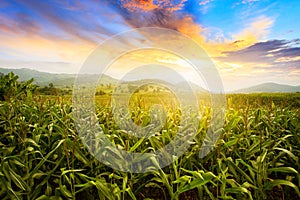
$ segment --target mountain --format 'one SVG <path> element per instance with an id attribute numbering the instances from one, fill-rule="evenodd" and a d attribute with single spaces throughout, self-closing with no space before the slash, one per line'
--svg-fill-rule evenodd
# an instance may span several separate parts
<path id="1" fill-rule="evenodd" d="M 56 74 L 52 73 L 42 72 L 35 70 L 24 68 L 20 69 L 16 69 L 0 68 L 0 73 L 6 74 L 12 72 L 19 76 L 19 81 L 25 81 L 34 78 L 35 83 L 41 86 L 46 86 L 50 84 L 48 83 L 52 83 L 57 87 L 72 87 L 77 76 L 76 74 Z M 300 85 L 296 86 L 286 85 L 269 82 L 270 83 L 265 83 L 246 88 L 240 89 L 230 93 L 254 93 L 265 92 L 269 93 L 276 92 L 300 92 Z M 153 82 L 162 83 L 164 86 L 169 84 L 174 86 L 180 91 L 189 91 L 187 84 L 182 83 L 172 84 L 164 81 L 152 80 Z M 92 81 L 98 81 L 99 77 L 98 75 L 89 74 L 81 75 L 79 81 L 85 83 L 89 83 Z M 107 75 L 102 75 L 100 84 L 105 84 L 103 85 L 111 84 L 115 84 L 119 81 Z M 205 93 L 208 91 L 193 83 L 189 83 L 191 88 L 198 93 Z M 143 85 L 144 80 L 138 80 L 136 81 L 124 81 L 128 84 L 139 85 Z"/>
<path id="2" fill-rule="evenodd" d="M 52 83 L 57 87 L 64 87 L 69 86 L 69 87 L 73 86 L 75 79 L 78 76 L 75 74 L 56 74 L 52 73 L 42 72 L 35 70 L 25 68 L 19 69 L 12 69 L 0 68 L 0 73 L 6 74 L 10 72 L 12 72 L 17 75 L 19 76 L 19 80 L 21 81 L 25 81 L 30 79 L 33 78 L 35 83 L 41 86 L 45 86 L 50 84 L 48 83 Z M 99 83 L 106 84 L 112 84 L 117 83 L 117 80 L 107 75 L 103 75 L 101 78 L 101 82 Z M 88 74 L 83 74 L 85 75 L 81 75 L 81 80 L 84 81 L 96 81 L 99 79 L 98 75 Z"/>
<path id="3" fill-rule="evenodd" d="M 19 76 L 19 81 L 24 81 L 28 80 L 32 78 L 34 79 L 34 83 L 38 84 L 40 86 L 48 86 L 51 82 L 57 87 L 65 87 L 67 86 L 72 87 L 77 76 L 76 74 L 56 74 L 52 73 L 42 72 L 35 70 L 24 68 L 18 69 L 14 69 L 0 68 L 0 73 L 6 74 L 12 72 Z M 174 87 L 180 91 L 189 91 L 187 84 L 183 83 L 172 84 L 166 81 L 153 79 L 144 79 L 146 80 L 123 81 L 122 82 L 123 85 L 130 85 L 135 86 L 133 85 L 141 86 L 151 82 L 172 87 Z M 99 77 L 98 75 L 88 74 L 82 74 L 78 80 L 79 82 L 84 84 L 93 82 L 98 81 Z M 107 75 L 103 74 L 101 78 L 101 82 L 99 84 L 115 84 L 119 81 Z M 208 92 L 197 85 L 193 83 L 189 83 L 193 90 L 197 92 Z"/>
<path id="4" fill-rule="evenodd" d="M 121 82 L 124 84 L 133 85 L 137 85 L 141 86 L 146 84 L 151 83 L 163 86 L 169 87 L 169 89 L 174 90 L 180 92 L 189 92 L 192 88 L 193 92 L 200 93 L 205 93 L 209 92 L 200 86 L 192 82 L 187 82 L 171 83 L 163 80 L 157 79 L 144 79 L 144 80 L 126 81 Z"/>
<path id="5" fill-rule="evenodd" d="M 175 87 L 180 91 L 190 91 L 191 88 L 194 92 L 199 93 L 205 93 L 209 92 L 200 86 L 192 82 L 188 82 L 188 84 L 185 82 L 180 82 L 176 84 Z"/>
<path id="6" fill-rule="evenodd" d="M 232 93 L 256 93 L 265 92 L 269 93 L 282 92 L 282 93 L 289 92 L 300 92 L 300 84 L 299 86 L 295 86 L 280 84 L 269 82 L 270 83 L 265 83 L 257 85 L 250 87 L 237 90 Z"/>

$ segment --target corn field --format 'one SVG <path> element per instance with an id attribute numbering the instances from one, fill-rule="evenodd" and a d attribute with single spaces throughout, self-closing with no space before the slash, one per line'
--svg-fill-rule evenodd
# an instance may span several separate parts
<path id="1" fill-rule="evenodd" d="M 210 125 L 209 120 L 210 107 L 206 105 L 199 106 L 203 117 L 200 123 L 196 136 L 187 152 L 170 165 L 162 169 L 138 174 L 114 170 L 101 163 L 92 156 L 82 143 L 77 134 L 74 124 L 70 97 L 48 96 L 35 95 L 31 86 L 31 82 L 23 83 L 17 83 L 13 75 L 8 75 L 2 83 L 1 90 L 3 97 L 0 102 L 0 153 L 1 157 L 0 170 L 0 199 L 7 199 L 109 199 L 113 200 L 142 199 L 253 199 L 300 199 L 300 167 L 299 163 L 300 151 L 300 94 L 270 94 L 228 95 L 226 117 L 221 136 L 215 148 L 205 158 L 199 158 L 198 154 L 202 144 L 204 136 Z M 141 140 L 128 135 L 125 130 L 120 130 L 113 119 L 111 108 L 106 102 L 101 104 L 102 99 L 98 99 L 97 112 L 99 123 L 105 134 L 114 145 L 119 146 L 128 151 L 143 152 L 159 149 L 170 142 L 175 135 L 180 119 L 180 110 L 169 110 L 167 121 L 162 130 L 149 138 Z M 140 102 L 136 102 L 136 107 L 131 111 L 134 123 L 145 124 L 149 117 L 149 113 Z"/>

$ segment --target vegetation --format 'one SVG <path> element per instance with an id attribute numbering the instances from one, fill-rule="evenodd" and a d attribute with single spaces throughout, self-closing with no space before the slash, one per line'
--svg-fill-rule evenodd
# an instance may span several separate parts
<path id="1" fill-rule="evenodd" d="M 32 84 L 33 80 L 34 79 L 28 80 L 30 81 L 23 82 L 21 83 L 17 81 L 18 77 L 19 76 L 14 75 L 14 73 L 9 73 L 5 75 L 4 74 L 0 74 L 0 100 L 3 101 L 9 101 L 12 99 L 19 99 L 23 97 L 24 95 L 31 96 L 32 94 L 32 92 L 34 92 L 37 86 Z"/>
<path id="2" fill-rule="evenodd" d="M 300 198 L 299 188 L 300 184 L 299 166 L 300 148 L 299 94 L 274 94 L 229 95 L 227 99 L 227 112 L 222 134 L 215 149 L 201 160 L 198 155 L 205 134 L 209 126 L 209 119 L 210 107 L 202 104 L 200 108 L 203 116 L 194 142 L 186 153 L 172 164 L 164 169 L 142 174 L 117 171 L 107 167 L 96 160 L 87 150 L 78 137 L 74 127 L 70 97 L 31 95 L 35 87 L 31 82 L 19 83 L 13 73 L 1 77 L 0 126 L 0 199 L 141 199 L 295 199 Z M 176 133 L 180 110 L 169 111 L 167 122 L 161 131 L 149 138 L 142 141 L 127 134 L 125 130 L 120 130 L 113 120 L 108 97 L 98 96 L 96 100 L 97 104 L 97 115 L 102 128 L 109 139 L 125 149 L 140 152 L 146 149 L 157 149 L 169 143 Z M 131 111 L 133 119 L 136 123 L 141 123 L 149 117 L 149 112 L 142 104 L 153 103 L 146 100 L 136 99 L 135 106 Z"/>

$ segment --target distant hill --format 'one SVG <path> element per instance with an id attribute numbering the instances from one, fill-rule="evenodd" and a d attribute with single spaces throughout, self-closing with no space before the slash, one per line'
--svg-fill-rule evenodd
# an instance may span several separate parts
<path id="1" fill-rule="evenodd" d="M 267 92 L 271 93 L 280 92 L 284 93 L 285 92 L 300 92 L 300 84 L 299 86 L 295 86 L 279 84 L 270 82 L 269 83 L 265 83 L 250 87 L 242 89 L 237 90 L 232 93 L 254 93 Z"/>
<path id="2" fill-rule="evenodd" d="M 74 83 L 75 79 L 77 75 L 75 74 L 58 74 L 52 73 L 42 72 L 35 70 L 24 68 L 18 69 L 14 69 L 0 68 L 0 73 L 6 74 L 12 72 L 19 76 L 19 81 L 25 81 L 34 78 L 34 82 L 40 86 L 46 86 L 50 84 L 48 83 L 53 83 L 57 87 L 65 87 L 67 86 L 72 87 Z M 172 84 L 162 80 L 158 80 L 154 79 L 153 80 L 147 79 L 145 80 L 126 81 L 122 81 L 122 85 L 143 85 L 149 83 L 149 82 L 156 83 L 168 86 L 173 87 L 180 91 L 189 91 L 187 85 L 182 83 Z M 96 75 L 86 74 L 81 76 L 80 81 L 85 82 L 97 81 L 100 78 Z M 101 84 L 115 84 L 119 81 L 107 75 L 103 75 L 101 78 Z M 194 91 L 199 92 L 208 92 L 202 88 L 194 83 L 190 83 L 190 85 Z"/>
<path id="3" fill-rule="evenodd" d="M 35 70 L 25 68 L 19 69 L 12 69 L 0 68 L 0 73 L 7 74 L 7 73 L 12 72 L 17 75 L 19 76 L 19 80 L 21 81 L 25 81 L 34 78 L 34 82 L 40 86 L 45 86 L 50 84 L 48 83 L 52 83 L 57 87 L 64 87 L 69 86 L 69 87 L 73 86 L 75 79 L 77 75 L 75 74 L 56 74 L 52 73 L 42 72 Z M 117 80 L 109 76 L 105 75 L 104 74 L 101 78 L 101 83 L 104 84 L 113 84 L 117 82 Z M 100 78 L 96 75 L 88 74 L 81 76 L 84 82 L 84 80 L 92 81 L 91 80 L 97 81 Z"/>
<path id="4" fill-rule="evenodd" d="M 121 81 L 122 84 L 137 85 L 141 86 L 147 84 L 151 83 L 152 84 L 158 84 L 167 85 L 165 86 L 171 85 L 170 83 L 159 79 L 143 79 L 141 80 L 125 81 Z"/>
<path id="5" fill-rule="evenodd" d="M 172 90 L 173 88 L 175 91 L 182 92 L 189 92 L 191 88 L 194 92 L 199 93 L 207 93 L 208 91 L 204 89 L 200 86 L 194 83 L 190 82 L 181 82 L 174 84 L 173 82 L 173 84 L 163 80 L 157 79 L 145 79 L 143 80 L 128 81 L 124 81 L 122 82 L 123 86 L 125 84 L 133 86 L 133 85 L 137 85 L 141 86 L 150 83 L 157 84 L 162 86 L 163 85 L 167 87 Z"/>
<path id="6" fill-rule="evenodd" d="M 16 69 L 0 68 L 0 73 L 6 74 L 12 72 L 19 76 L 19 81 L 25 81 L 34 78 L 35 83 L 41 86 L 48 86 L 51 82 L 57 87 L 72 87 L 77 76 L 76 74 L 58 74 L 52 73 L 42 72 L 35 70 L 24 68 L 20 69 Z M 287 92 L 300 92 L 300 85 L 296 86 L 286 85 L 269 82 L 270 83 L 265 83 L 250 87 L 237 90 L 229 93 L 259 93 L 265 92 L 269 93 L 282 92 L 282 93 Z M 163 81 L 156 80 L 152 80 L 153 82 L 162 83 L 164 86 L 169 84 L 174 86 L 180 91 L 188 91 L 189 89 L 187 85 L 182 83 L 173 84 Z M 99 79 L 98 75 L 88 74 L 84 74 L 86 75 L 81 75 L 81 79 L 80 79 L 83 83 L 87 82 L 96 81 Z M 115 84 L 119 81 L 107 75 L 102 75 L 101 79 L 101 83 L 105 85 L 110 84 Z M 198 93 L 207 93 L 208 91 L 193 83 L 189 83 L 191 88 Z M 130 85 L 143 85 L 144 80 L 139 80 L 135 81 L 126 81 L 122 83 L 126 83 Z"/>
<path id="7" fill-rule="evenodd" d="M 209 92 L 200 86 L 192 82 L 188 82 L 188 84 L 180 82 L 181 83 L 178 83 L 174 86 L 180 91 L 190 91 L 190 89 L 191 89 L 197 93 L 207 93 Z"/>

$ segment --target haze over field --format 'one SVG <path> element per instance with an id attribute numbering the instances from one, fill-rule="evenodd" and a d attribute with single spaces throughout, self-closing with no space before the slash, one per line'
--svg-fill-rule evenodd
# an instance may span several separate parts
<path id="1" fill-rule="evenodd" d="M 298 12 L 300 8 L 300 1 L 294 0 L 289 1 L 257 0 L 120 0 L 110 1 L 106 0 L 68 1 L 38 1 L 30 0 L 24 1 L 18 0 L 14 1 L 2 0 L 0 4 L 0 68 L 30 68 L 45 72 L 74 74 L 78 72 L 83 62 L 97 45 L 115 34 L 135 28 L 144 27 L 158 27 L 167 28 L 178 31 L 192 38 L 203 48 L 213 60 L 220 73 L 226 91 L 231 91 L 267 82 L 275 82 L 280 84 L 299 85 L 300 81 L 300 27 L 297 23 L 300 19 Z M 145 52 L 137 52 L 130 57 L 120 61 L 130 63 L 131 58 L 144 61 L 153 59 L 162 64 L 168 64 L 175 67 L 182 67 L 181 71 L 185 77 L 194 82 L 200 81 L 193 70 L 184 68 L 186 63 L 181 58 L 168 54 L 159 53 L 155 51 L 148 51 L 145 56 Z M 122 77 L 127 69 L 122 65 L 117 65 L 108 75 L 118 79 Z"/>
<path id="2" fill-rule="evenodd" d="M 77 76 L 76 74 L 59 74 L 44 72 L 42 72 L 35 70 L 23 68 L 21 69 L 16 69 L 0 68 L 0 73 L 6 74 L 12 72 L 18 76 L 20 81 L 26 81 L 32 78 L 34 79 L 34 83 L 40 86 L 47 86 L 52 83 L 55 87 L 62 88 L 72 88 L 75 80 Z M 85 82 L 86 80 L 98 82 L 98 86 L 109 86 L 107 85 L 115 86 L 119 83 L 123 84 L 127 87 L 129 86 L 137 85 L 141 86 L 147 84 L 148 81 L 152 81 L 154 83 L 166 85 L 170 84 L 172 86 L 176 88 L 175 90 L 182 91 L 189 91 L 190 87 L 197 93 L 207 93 L 208 90 L 193 82 L 189 81 L 189 86 L 179 80 L 160 81 L 159 79 L 154 79 L 124 80 L 126 79 L 120 80 L 116 79 L 104 74 L 101 77 L 100 82 L 98 75 L 86 74 L 81 76 L 81 80 Z M 264 93 L 289 93 L 300 92 L 300 85 L 296 86 L 280 84 L 270 82 L 268 83 L 264 83 L 241 89 L 232 91 L 227 91 L 227 93 Z"/>

